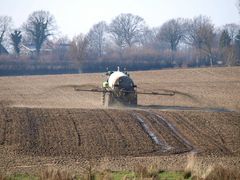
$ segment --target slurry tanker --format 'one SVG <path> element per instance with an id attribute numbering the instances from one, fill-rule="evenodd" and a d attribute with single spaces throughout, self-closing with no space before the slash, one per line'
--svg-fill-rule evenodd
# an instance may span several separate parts
<path id="1" fill-rule="evenodd" d="M 107 71 L 106 75 L 108 76 L 107 80 L 102 83 L 102 85 L 101 89 L 85 89 L 75 88 L 76 91 L 84 91 L 97 92 L 102 93 L 102 104 L 106 107 L 107 107 L 119 104 L 129 106 L 136 106 L 137 104 L 138 98 L 138 94 L 151 95 L 161 95 L 172 96 L 176 94 L 173 92 L 166 93 L 152 92 L 143 92 L 137 91 L 137 87 L 133 80 L 131 79 L 129 74 L 126 70 L 122 71 L 121 72 L 119 66 L 117 70 L 118 71 Z"/>

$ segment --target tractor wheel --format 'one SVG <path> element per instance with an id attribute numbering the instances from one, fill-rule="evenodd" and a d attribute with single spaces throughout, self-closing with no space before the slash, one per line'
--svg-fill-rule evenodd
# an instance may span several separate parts
<path id="1" fill-rule="evenodd" d="M 104 107 L 105 103 L 105 99 L 106 93 L 104 91 L 102 94 L 102 104 Z"/>
<path id="2" fill-rule="evenodd" d="M 105 99 L 104 106 L 107 107 L 111 106 L 112 104 L 112 97 L 111 93 L 106 93 L 105 95 Z"/>
<path id="3" fill-rule="evenodd" d="M 137 94 L 134 93 L 130 95 L 130 103 L 129 101 L 130 105 L 137 106 Z"/>

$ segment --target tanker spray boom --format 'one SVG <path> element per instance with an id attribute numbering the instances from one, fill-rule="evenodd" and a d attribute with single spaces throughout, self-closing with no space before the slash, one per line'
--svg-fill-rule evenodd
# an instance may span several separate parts
<path id="1" fill-rule="evenodd" d="M 108 76 L 107 80 L 103 82 L 102 87 L 101 89 L 81 89 L 75 88 L 75 90 L 79 91 L 83 91 L 98 92 L 102 93 L 102 104 L 107 107 L 115 104 L 119 104 L 131 106 L 136 106 L 137 104 L 137 96 L 138 94 L 151 95 L 163 95 L 172 96 L 176 93 L 172 92 L 168 93 L 150 92 L 141 92 L 137 91 L 137 87 L 134 83 L 130 76 L 127 72 L 125 68 L 124 71 L 120 71 L 120 68 L 118 67 L 117 71 L 107 71 L 106 75 Z"/>

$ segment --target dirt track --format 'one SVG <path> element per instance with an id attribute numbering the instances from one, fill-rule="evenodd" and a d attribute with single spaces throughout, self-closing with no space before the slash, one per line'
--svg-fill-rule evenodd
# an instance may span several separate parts
<path id="1" fill-rule="evenodd" d="M 36 169 L 36 166 L 47 165 L 58 166 L 75 170 L 87 166 L 91 161 L 96 168 L 121 169 L 128 169 L 139 163 L 146 165 L 157 163 L 160 168 L 171 169 L 180 169 L 186 166 L 188 154 L 195 154 L 207 161 L 217 162 L 220 158 L 225 165 L 240 168 L 240 116 L 239 109 L 240 95 L 238 89 L 240 85 L 240 68 L 221 68 L 217 69 L 205 69 L 157 71 L 145 73 L 147 79 L 142 81 L 143 75 L 138 72 L 132 74 L 140 89 L 170 91 L 178 88 L 176 96 L 172 99 L 168 97 L 148 97 L 140 96 L 139 107 L 131 109 L 101 109 L 100 94 L 83 93 L 74 91 L 74 86 L 89 87 L 96 87 L 104 78 L 97 74 L 24 77 L 6 77 L 0 78 L 0 97 L 1 101 L 0 116 L 0 170 L 17 171 L 22 170 L 27 171 Z M 167 75 L 174 74 L 175 78 L 171 80 Z M 196 80 L 189 76 L 195 74 Z M 179 78 L 185 73 L 185 78 Z M 224 112 L 233 110 L 237 112 Z M 191 111 L 179 111 L 183 109 Z M 88 79 L 92 83 L 87 83 Z M 214 101 L 214 106 L 210 101 Z"/>

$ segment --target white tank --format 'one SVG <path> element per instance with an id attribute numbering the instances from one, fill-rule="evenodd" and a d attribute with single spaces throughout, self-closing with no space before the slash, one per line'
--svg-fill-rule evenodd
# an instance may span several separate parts
<path id="1" fill-rule="evenodd" d="M 108 84 L 111 89 L 114 89 L 114 86 L 116 82 L 120 77 L 127 76 L 125 73 L 118 71 L 114 71 L 116 72 L 113 72 L 110 76 L 108 80 Z"/>

